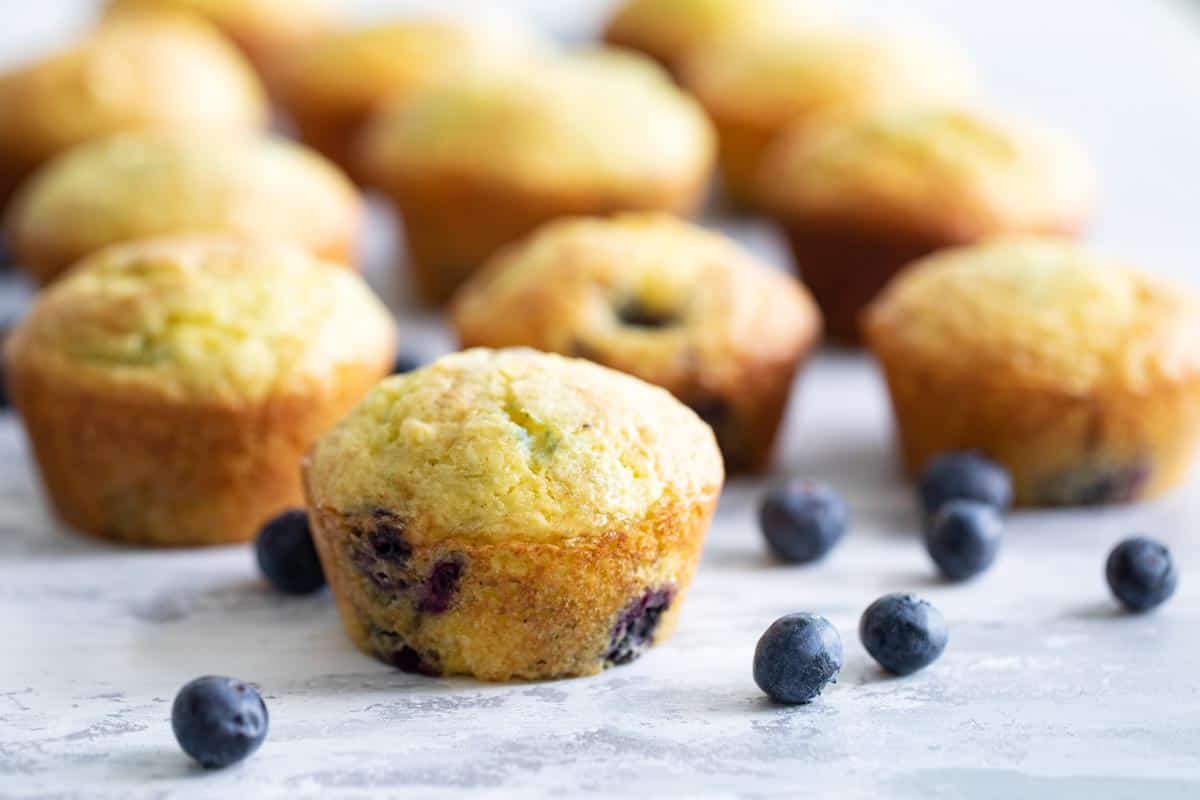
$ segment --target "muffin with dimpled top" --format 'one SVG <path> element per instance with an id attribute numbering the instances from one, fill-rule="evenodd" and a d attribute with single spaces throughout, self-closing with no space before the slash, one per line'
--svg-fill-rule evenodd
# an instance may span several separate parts
<path id="1" fill-rule="evenodd" d="M 587 218 L 556 221 L 503 252 L 459 290 L 453 305 L 453 323 L 464 346 L 523 346 L 587 358 L 665 387 L 713 427 L 729 472 L 757 471 L 767 467 L 795 376 L 820 337 L 820 316 L 808 293 L 790 276 L 763 264 L 726 236 L 662 214 L 625 214 L 609 219 Z"/>
<path id="2" fill-rule="evenodd" d="M 672 633 L 723 481 L 720 455 L 710 428 L 666 391 L 586 361 L 532 351 L 475 349 L 443 358 L 428 367 L 384 381 L 314 447 L 305 467 L 305 485 L 317 548 L 346 629 L 357 646 L 403 670 L 495 680 L 554 678 L 590 674 L 631 660 Z"/>
<path id="3" fill-rule="evenodd" d="M 302 502 L 299 465 L 307 448 L 389 371 L 396 345 L 392 317 L 353 271 L 319 260 L 296 246 L 217 237 L 141 240 L 98 251 L 43 293 L 6 342 L 6 371 L 11 397 L 23 420 L 50 501 L 63 521 L 86 533 L 125 542 L 156 546 L 216 544 L 249 540 L 267 518 Z"/>
<path id="4" fill-rule="evenodd" d="M 1151 277 L 1072 243 L 1055 239 L 1017 238 L 946 251 L 907 267 L 870 306 L 865 318 L 865 335 L 887 378 L 905 465 L 914 475 L 941 452 L 978 450 L 1011 471 L 1016 502 L 1022 505 L 1089 505 L 1128 502 L 1155 497 L 1180 482 L 1192 462 L 1200 430 L 1200 300 L 1195 293 Z"/>

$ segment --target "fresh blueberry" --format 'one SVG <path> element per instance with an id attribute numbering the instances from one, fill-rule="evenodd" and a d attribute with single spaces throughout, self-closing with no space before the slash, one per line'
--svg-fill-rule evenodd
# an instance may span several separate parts
<path id="1" fill-rule="evenodd" d="M 421 360 L 411 353 L 401 352 L 396 357 L 393 363 L 392 372 L 393 375 L 404 374 L 417 370 L 422 366 Z"/>
<path id="2" fill-rule="evenodd" d="M 1159 542 L 1145 537 L 1134 537 L 1121 542 L 1110 552 L 1106 565 L 1106 578 L 1112 592 L 1123 607 L 1132 612 L 1144 612 L 1157 607 L 1171 597 L 1177 587 L 1178 577 L 1169 548 Z"/>
<path id="3" fill-rule="evenodd" d="M 755 650 L 753 672 L 755 682 L 775 703 L 798 704 L 808 703 L 818 696 L 827 684 L 835 680 L 842 666 L 843 650 L 841 639 L 835 628 L 823 617 L 805 613 L 786 615 L 774 622 L 761 637 Z"/>
<path id="4" fill-rule="evenodd" d="M 1012 501 L 1012 487 L 1010 475 L 1002 466 L 977 453 L 971 452 L 960 452 L 941 455 L 931 461 L 922 473 L 919 483 L 919 492 L 922 505 L 927 516 L 932 516 L 946 503 L 953 500 L 972 500 L 989 505 L 1001 512 L 1008 508 Z"/>
<path id="5" fill-rule="evenodd" d="M 172 710 L 172 725 L 175 736 L 184 751 L 206 768 L 213 769 L 226 767 L 247 757 L 261 745 L 266 735 L 269 721 L 267 709 L 258 691 L 244 682 L 229 677 L 207 676 L 194 680 L 183 687 L 176 696 Z"/>
<path id="6" fill-rule="evenodd" d="M 946 646 L 948 637 L 947 626 L 941 613 L 930 603 L 913 595 L 896 593 L 883 596 L 870 605 L 862 615 L 859 627 L 860 640 L 870 655 L 886 670 L 897 675 L 908 675 L 926 667 L 940 657 Z"/>
<path id="7" fill-rule="evenodd" d="M 994 562 L 999 552 L 1002 539 L 1003 525 L 1001 519 L 993 507 L 974 501 L 957 500 L 947 503 L 934 517 L 927 528 L 925 539 L 927 551 L 944 577 L 952 581 L 965 581 L 987 570 Z"/>
<path id="8" fill-rule="evenodd" d="M 840 495 L 828 485 L 807 481 L 795 480 L 771 489 L 764 498 L 759 510 L 760 527 L 771 551 L 780 560 L 790 563 L 808 563 L 824 557 L 844 536 L 848 522 L 848 510 Z"/>
<path id="9" fill-rule="evenodd" d="M 261 572 L 276 589 L 286 593 L 300 595 L 313 593 L 326 584 L 325 576 L 314 544 L 307 514 L 302 510 L 290 510 L 279 515 L 267 523 L 258 534 L 255 545 L 256 556 Z"/>

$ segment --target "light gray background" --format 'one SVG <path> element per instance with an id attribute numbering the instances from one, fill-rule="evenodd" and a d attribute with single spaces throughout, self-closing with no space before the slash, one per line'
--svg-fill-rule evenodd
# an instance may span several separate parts
<path id="1" fill-rule="evenodd" d="M 956 588 L 935 582 L 916 534 L 916 510 L 893 465 L 887 407 L 879 380 L 866 358 L 832 352 L 821 357 L 801 382 L 777 473 L 829 479 L 847 494 L 856 521 L 850 537 L 826 563 L 809 569 L 774 566 L 765 558 L 752 515 L 761 484 L 737 482 L 726 493 L 676 638 L 633 665 L 577 681 L 501 686 L 400 675 L 356 653 L 344 638 L 327 595 L 298 600 L 278 597 L 262 587 L 247 548 L 161 553 L 115 548 L 70 535 L 45 511 L 18 427 L 9 414 L 0 421 L 0 797 L 500 797 L 614 796 L 916 798 L 1200 797 L 1200 495 L 1197 480 L 1160 503 L 1094 513 L 1018 513 L 1009 524 L 1005 554 L 995 570 L 973 584 Z M 1104 203 L 1092 239 L 1116 253 L 1194 284 L 1200 186 L 1200 24 L 1194 5 L 1166 0 L 897 0 L 871 2 L 868 17 L 924 18 L 946 28 L 971 51 L 997 103 L 1069 127 L 1088 145 L 1104 178 Z M 273 719 L 263 750 L 238 768 L 210 775 L 192 768 L 174 745 L 167 720 L 174 691 L 196 674 L 234 674 L 262 685 Z M 809 708 L 778 708 L 764 703 L 749 677 L 753 642 L 774 617 L 799 609 L 826 614 L 843 632 L 848 660 L 840 682 Z M 948 653 L 933 669 L 906 679 L 884 678 L 863 652 L 854 633 L 858 614 L 878 593 L 916 589 L 942 607 L 953 629 Z M 1113 542 L 1132 532 L 1152 533 L 1172 544 L 1184 573 L 1178 596 L 1160 613 L 1139 619 L 1116 615 L 1101 578 L 1103 558 Z M 90 2 L 0 0 L 0 63 L 33 53 L 84 25 Z M 398 309 L 408 341 L 430 351 L 450 346 L 434 317 L 410 309 L 390 271 L 392 232 L 381 214 L 367 254 L 372 278 Z M 524 14 L 570 38 L 584 37 L 609 4 L 584 0 L 451 4 Z M 765 227 L 740 224 L 727 226 L 772 259 L 782 255 Z M 365 16 L 418 3 L 360 2 Z"/>

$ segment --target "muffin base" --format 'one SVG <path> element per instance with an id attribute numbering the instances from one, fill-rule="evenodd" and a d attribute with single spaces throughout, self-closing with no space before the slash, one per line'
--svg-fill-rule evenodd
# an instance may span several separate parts
<path id="1" fill-rule="evenodd" d="M 901 352 L 889 352 L 884 343 L 872 342 L 887 377 L 905 468 L 915 476 L 933 456 L 949 451 L 977 450 L 1004 465 L 1012 475 L 1016 504 L 1023 506 L 1070 506 L 1116 504 L 1153 498 L 1172 488 L 1185 476 L 1200 439 L 1200 381 L 1160 387 L 1144 395 L 1098 393 L 1093 396 L 1071 396 L 1018 386 L 995 387 L 976 379 L 940 374 L 936 367 L 921 366 Z"/>
<path id="2" fill-rule="evenodd" d="M 68 379 L 56 380 L 25 364 L 10 367 L 10 392 L 24 422 L 49 498 L 58 515 L 73 528 L 98 537 L 128 543 L 163 547 L 213 545 L 251 540 L 262 523 L 282 510 L 302 505 L 299 465 L 308 447 L 388 372 L 389 361 L 341 368 L 330 387 L 320 387 L 307 394 L 275 397 L 256 404 L 203 405 L 148 396 L 134 391 L 80 386 Z"/>
<path id="3" fill-rule="evenodd" d="M 545 542 L 483 540 L 453 536 L 422 543 L 421 527 L 382 510 L 352 515 L 315 505 L 309 486 L 309 509 L 316 545 L 346 632 L 359 649 L 403 670 L 431 675 L 467 675 L 489 681 L 563 678 L 597 673 L 609 666 L 626 663 L 672 634 L 716 503 L 716 494 L 699 503 L 665 505 L 638 528 Z"/>

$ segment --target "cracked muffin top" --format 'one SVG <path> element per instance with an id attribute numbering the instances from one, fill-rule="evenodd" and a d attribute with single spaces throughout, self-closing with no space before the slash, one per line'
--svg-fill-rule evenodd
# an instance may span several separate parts
<path id="1" fill-rule="evenodd" d="M 254 136 L 215 137 L 155 132 L 117 134 L 85 143 L 54 159 L 26 184 L 9 213 L 7 228 L 9 242 L 19 261 L 46 282 L 81 257 L 108 244 L 166 234 L 225 232 L 293 241 L 318 255 L 340 257 L 358 230 L 363 210 L 358 192 L 342 172 L 317 154 L 283 140 Z"/>
<path id="2" fill-rule="evenodd" d="M 739 381 L 742 368 L 771 360 L 788 361 L 817 338 L 821 324 L 814 303 L 801 285 L 791 277 L 760 262 L 727 237 L 664 214 L 645 213 L 605 218 L 583 218 L 552 222 L 524 242 L 503 252 L 459 292 L 453 310 L 454 323 L 464 343 L 499 347 L 523 345 L 549 351 L 581 355 L 669 387 L 696 376 L 718 385 Z"/>
<path id="3" fill-rule="evenodd" d="M 613 534 L 654 514 L 712 498 L 723 482 L 722 460 L 710 428 L 666 391 L 593 363 L 522 349 L 498 350 L 475 349 L 448 356 L 416 372 L 386 379 L 312 449 L 308 474 L 310 503 L 344 513 L 368 513 L 380 508 L 407 521 L 409 537 L 473 536 L 482 539 L 560 540 Z"/>
<path id="4" fill-rule="evenodd" d="M 394 350 L 395 327 L 389 313 L 357 275 L 343 267 L 321 261 L 296 246 L 212 236 L 147 240 L 107 248 L 86 259 L 38 297 L 32 311 L 17 327 L 8 344 L 9 359 L 27 359 L 43 373 L 101 391 L 126 391 L 168 399 L 221 404 L 260 400 L 267 396 L 309 391 L 334 377 L 339 365 L 389 360 Z"/>
<path id="5" fill-rule="evenodd" d="M 707 173 L 713 158 L 715 135 L 701 108 L 673 84 L 666 72 L 645 57 L 613 50 L 600 50 L 543 60 L 535 66 L 502 75 L 478 76 L 426 93 L 407 104 L 381 112 L 367 132 L 364 154 L 368 169 L 386 184 L 389 177 L 413 174 L 467 174 L 504 183 L 530 184 L 545 190 L 578 191 L 620 190 L 632 184 L 675 182 L 693 183 Z"/>
<path id="6" fill-rule="evenodd" d="M 796 136 L 783 136 L 766 160 L 761 173 L 762 191 L 769 206 L 781 216 L 852 224 L 866 216 L 872 224 L 961 241 L 1008 232 L 1048 233 L 1071 232 L 1081 227 L 1091 208 L 1095 182 L 1091 166 L 1076 143 L 1066 135 L 1030 122 L 1012 120 L 964 107 L 928 107 L 867 116 Z"/>
<path id="7" fill-rule="evenodd" d="M 915 263 L 899 275 L 868 310 L 865 327 L 872 349 L 904 354 L 911 362 L 926 364 L 942 373 L 963 375 L 984 383 L 1018 386 L 1082 396 L 1097 390 L 1144 392 L 1162 384 L 1194 379 L 1200 374 L 1200 300 L 1192 293 L 1150 277 L 1067 241 L 1027 238 L 1002 240 L 946 251 Z"/>

